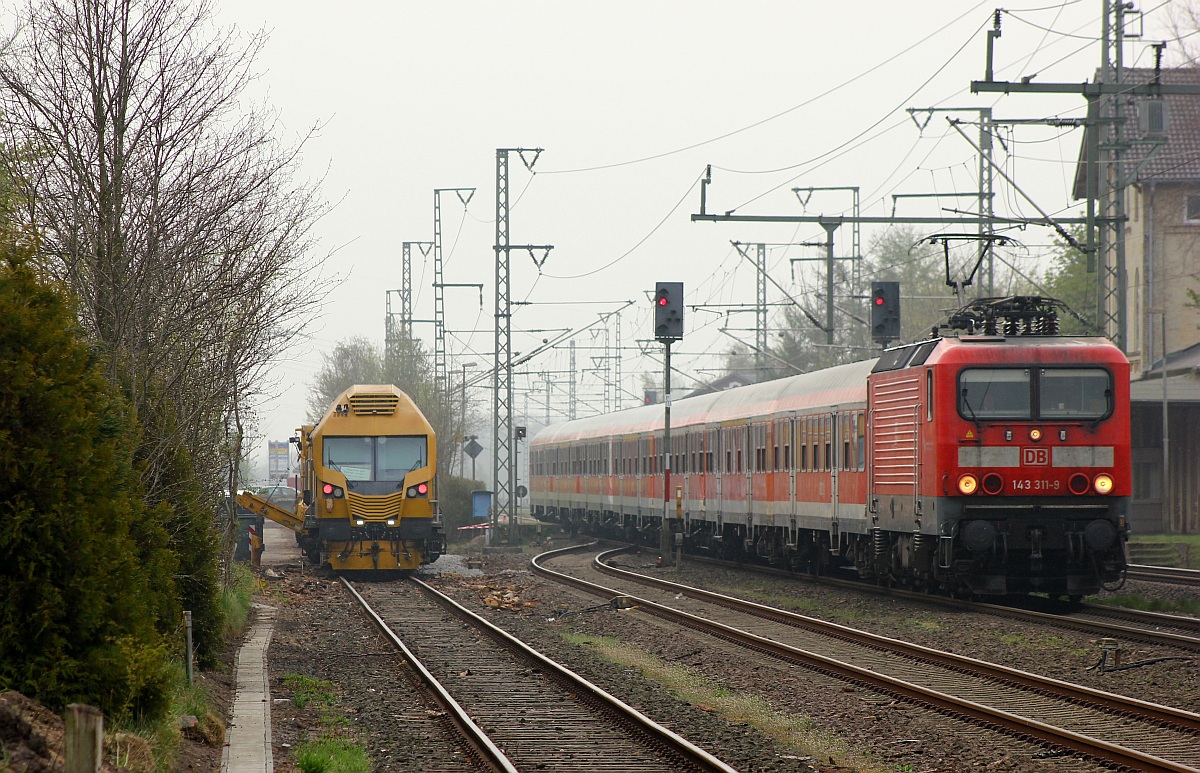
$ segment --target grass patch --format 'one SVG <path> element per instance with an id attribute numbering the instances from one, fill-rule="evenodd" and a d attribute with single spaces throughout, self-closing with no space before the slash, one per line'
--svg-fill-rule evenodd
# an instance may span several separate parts
<path id="1" fill-rule="evenodd" d="M 757 696 L 734 692 L 684 667 L 668 664 L 650 654 L 610 637 L 600 637 L 563 632 L 564 639 L 573 644 L 589 648 L 605 660 L 629 669 L 638 669 L 644 677 L 658 682 L 676 697 L 702 710 L 716 715 L 732 723 L 744 723 L 770 736 L 792 753 L 822 759 L 833 757 L 841 764 L 865 773 L 882 773 L 887 769 L 854 747 L 850 741 L 831 732 L 817 728 L 811 719 L 803 715 L 776 710 L 765 700 Z"/>
<path id="2" fill-rule="evenodd" d="M 1187 548 L 1185 554 L 1187 559 L 1185 568 L 1200 569 L 1200 534 L 1149 534 L 1145 535 L 1131 535 L 1129 542 L 1133 544 L 1164 544 L 1183 545 Z"/>
<path id="3" fill-rule="evenodd" d="M 288 674 L 283 677 L 284 684 L 293 691 L 292 702 L 298 709 L 312 705 L 319 713 L 320 734 L 298 746 L 293 753 L 299 768 L 303 773 L 367 773 L 370 768 L 370 759 L 364 744 L 347 732 L 350 725 L 348 718 L 337 708 L 336 686 L 332 682 L 301 674 Z"/>
<path id="4" fill-rule="evenodd" d="M 173 769 L 183 735 L 179 719 L 185 716 L 196 717 L 196 725 L 188 730 L 189 735 L 219 749 L 224 742 L 226 728 L 222 714 L 204 688 L 187 685 L 185 666 L 181 661 L 172 665 L 174 685 L 169 709 L 164 716 L 153 721 L 145 720 L 113 721 L 107 729 L 109 762 L 136 773 L 170 773 Z M 221 589 L 220 606 L 225 619 L 224 634 L 229 639 L 238 638 L 246 630 L 256 578 L 245 565 L 236 564 L 231 567 L 231 581 Z"/>
<path id="5" fill-rule="evenodd" d="M 298 708 L 303 708 L 311 703 L 318 703 L 330 707 L 336 704 L 335 686 L 331 682 L 300 674 L 288 674 L 283 677 L 284 685 L 293 690 L 293 703 Z"/>
<path id="6" fill-rule="evenodd" d="M 1149 599 L 1139 594 L 1123 594 L 1100 599 L 1093 599 L 1093 603 L 1123 607 L 1144 611 L 1148 611 L 1169 614 L 1200 616 L 1200 600 L 1194 599 Z"/>
<path id="7" fill-rule="evenodd" d="M 305 773 L 368 773 L 370 767 L 368 755 L 360 744 L 341 738 L 324 737 L 306 742 L 297 748 L 294 754 L 299 768 Z"/>
<path id="8" fill-rule="evenodd" d="M 196 725 L 187 731 L 194 738 L 219 749 L 225 740 L 225 723 L 222 715 L 206 691 L 200 687 L 187 685 L 184 664 L 179 662 L 173 665 L 173 690 L 169 710 L 157 720 L 114 720 L 110 727 L 106 718 L 107 760 L 116 766 L 137 773 L 169 773 L 174 770 L 175 762 L 184 732 L 179 721 L 184 716 L 196 717 Z"/>
<path id="9" fill-rule="evenodd" d="M 908 629 L 924 632 L 938 632 L 942 630 L 943 626 L 941 622 L 933 619 L 917 617 L 905 619 L 904 624 Z"/>
<path id="10" fill-rule="evenodd" d="M 812 597 L 803 597 L 780 594 L 777 586 L 773 587 L 767 584 L 751 583 L 747 585 L 731 586 L 713 586 L 712 591 L 799 613 L 821 614 L 839 617 L 844 620 L 858 620 L 862 618 L 861 614 L 849 612 L 844 609 L 830 609 L 828 603 Z"/>
<path id="11" fill-rule="evenodd" d="M 224 633 L 227 638 L 238 638 L 246 629 L 248 621 L 252 595 L 255 584 L 255 578 L 248 568 L 241 564 L 234 563 L 231 567 L 230 582 L 223 587 L 220 604 L 225 620 Z"/>

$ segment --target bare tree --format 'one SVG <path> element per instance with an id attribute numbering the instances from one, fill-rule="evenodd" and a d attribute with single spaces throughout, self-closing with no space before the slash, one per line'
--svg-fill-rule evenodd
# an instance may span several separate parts
<path id="1" fill-rule="evenodd" d="M 308 290 L 321 261 L 313 259 L 312 225 L 325 209 L 314 186 L 296 183 L 300 147 L 279 143 L 273 114 L 242 100 L 265 36 L 214 29 L 207 0 L 28 0 L 0 57 L 0 106 L 4 147 L 22 151 L 5 154 L 27 204 L 22 216 L 42 234 L 42 267 L 79 297 L 81 322 L 105 352 L 112 377 L 127 389 L 147 431 L 143 451 L 151 490 L 166 483 L 163 460 L 183 446 L 189 450 L 195 468 L 218 476 L 229 456 L 239 454 L 246 410 L 266 388 L 267 365 L 299 336 L 318 305 Z"/>
<path id="2" fill-rule="evenodd" d="M 1180 65 L 1196 66 L 1200 61 L 1200 36 L 1196 35 L 1200 27 L 1200 4 L 1194 0 L 1171 0 L 1167 8 L 1168 28 L 1174 38 L 1168 47 L 1170 60 Z"/>

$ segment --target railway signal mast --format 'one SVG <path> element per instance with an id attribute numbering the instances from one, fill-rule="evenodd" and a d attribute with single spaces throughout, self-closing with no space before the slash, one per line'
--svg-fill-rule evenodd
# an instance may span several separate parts
<path id="1" fill-rule="evenodd" d="M 664 344 L 664 430 L 662 455 L 664 480 L 664 504 L 660 534 L 660 549 L 664 562 L 669 555 L 671 534 L 668 509 L 671 498 L 671 408 L 672 398 L 670 378 L 671 374 L 671 344 L 683 339 L 683 282 L 657 282 L 654 296 L 654 311 L 655 339 Z"/>

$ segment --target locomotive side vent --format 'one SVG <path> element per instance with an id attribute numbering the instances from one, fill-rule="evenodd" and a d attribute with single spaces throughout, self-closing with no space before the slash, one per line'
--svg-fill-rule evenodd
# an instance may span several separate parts
<path id="1" fill-rule="evenodd" d="M 1066 309 L 1066 305 L 1056 299 L 1037 296 L 1008 296 L 1010 297 L 981 298 L 952 313 L 945 328 L 965 331 L 967 334 L 1011 337 L 1030 336 L 1055 336 L 1060 334 L 1059 309 Z"/>
<path id="2" fill-rule="evenodd" d="M 376 394 L 368 393 L 351 395 L 348 399 L 351 409 L 355 415 L 372 415 L 389 416 L 395 413 L 400 399 L 395 394 L 381 393 Z"/>

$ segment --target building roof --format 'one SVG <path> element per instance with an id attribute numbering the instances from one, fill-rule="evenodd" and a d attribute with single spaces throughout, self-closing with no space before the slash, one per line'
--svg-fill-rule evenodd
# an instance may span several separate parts
<path id="1" fill-rule="evenodd" d="M 1163 96 L 1167 111 L 1166 144 L 1159 146 L 1148 144 L 1133 144 L 1125 154 L 1128 170 L 1138 169 L 1135 182 L 1182 183 L 1195 183 L 1200 181 L 1200 95 L 1176 95 Z M 1161 70 L 1160 83 L 1176 85 L 1200 85 L 1200 66 Z M 1073 195 L 1077 198 L 1086 198 L 1087 132 L 1093 129 L 1088 127 L 1083 135 L 1074 183 Z M 1147 100 L 1147 97 L 1129 97 L 1127 103 L 1124 136 L 1136 140 L 1139 132 L 1137 116 L 1138 104 Z M 1132 85 L 1143 85 L 1154 82 L 1155 70 L 1151 68 L 1128 68 L 1123 71 L 1121 83 Z M 1145 163 L 1137 167 L 1145 158 Z"/>
<path id="2" fill-rule="evenodd" d="M 1135 403 L 1160 403 L 1163 399 L 1164 385 L 1166 389 L 1167 400 L 1172 403 L 1184 402 L 1200 403 L 1200 342 L 1179 351 L 1168 353 L 1166 360 L 1166 378 L 1164 383 L 1161 359 L 1154 361 L 1152 370 L 1148 371 L 1141 379 L 1131 382 L 1131 401 Z"/>
<path id="3" fill-rule="evenodd" d="M 1187 403 L 1200 403 L 1200 376 L 1193 374 L 1168 376 L 1165 384 L 1167 401 L 1172 404 Z M 1159 404 L 1163 401 L 1164 389 L 1164 380 L 1160 376 L 1144 378 L 1131 383 L 1130 392 L 1131 404 L 1144 404 L 1148 403 Z"/>

